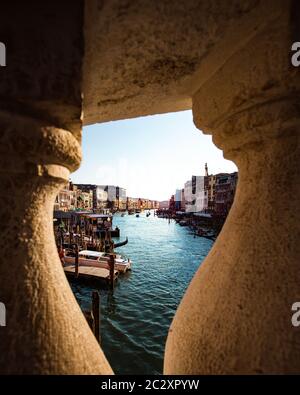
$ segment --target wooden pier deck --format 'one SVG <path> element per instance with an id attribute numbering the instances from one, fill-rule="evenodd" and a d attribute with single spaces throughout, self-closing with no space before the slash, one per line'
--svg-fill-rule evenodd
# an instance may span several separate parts
<path id="1" fill-rule="evenodd" d="M 104 281 L 108 283 L 109 283 L 110 279 L 110 272 L 109 270 L 105 268 L 101 268 L 86 266 L 79 266 L 78 271 L 78 276 L 77 280 L 83 280 Z M 64 269 L 65 273 L 68 277 L 75 278 L 75 265 L 67 265 L 69 266 L 64 266 Z M 118 277 L 118 271 L 114 269 L 114 281 L 116 281 Z"/>

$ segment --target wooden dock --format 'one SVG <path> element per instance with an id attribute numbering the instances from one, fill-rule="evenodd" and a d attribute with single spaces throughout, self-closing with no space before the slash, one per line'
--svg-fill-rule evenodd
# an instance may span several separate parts
<path id="1" fill-rule="evenodd" d="M 87 280 L 100 281 L 108 283 L 110 282 L 110 270 L 109 270 L 105 268 L 101 268 L 86 266 L 79 266 L 78 269 L 78 278 L 76 275 L 76 269 L 75 265 L 67 265 L 69 266 L 64 266 L 64 270 L 67 277 L 70 277 L 79 280 Z M 114 282 L 117 280 L 119 272 L 116 270 L 114 270 Z"/>

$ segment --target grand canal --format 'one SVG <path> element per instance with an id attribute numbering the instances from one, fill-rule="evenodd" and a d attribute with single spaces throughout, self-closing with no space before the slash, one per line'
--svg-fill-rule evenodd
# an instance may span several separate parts
<path id="1" fill-rule="evenodd" d="M 166 339 L 169 327 L 178 305 L 192 277 L 212 246 L 213 242 L 204 238 L 191 236 L 189 229 L 178 225 L 173 220 L 169 221 L 165 219 L 154 217 L 152 212 L 149 218 L 143 212 L 138 219 L 134 215 L 121 217 L 115 214 L 113 221 L 114 226 L 118 225 L 121 230 L 121 241 L 128 235 L 129 241 L 127 245 L 120 247 L 117 251 L 130 257 L 133 262 L 133 271 L 121 276 L 117 284 L 113 295 L 106 290 L 101 290 L 101 331 L 102 347 L 113 369 L 116 374 L 161 374 L 163 367 L 163 356 Z M 90 308 L 91 298 L 92 287 L 72 284 L 72 288 L 81 307 L 86 309 Z"/>

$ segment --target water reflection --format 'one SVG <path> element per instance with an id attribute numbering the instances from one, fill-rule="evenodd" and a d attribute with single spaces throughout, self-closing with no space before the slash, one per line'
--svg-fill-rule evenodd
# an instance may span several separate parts
<path id="1" fill-rule="evenodd" d="M 212 241 L 206 239 L 193 236 L 187 228 L 181 227 L 174 222 L 152 216 L 147 218 L 144 212 L 138 219 L 134 216 L 114 216 L 114 225 L 118 225 L 121 230 L 121 240 L 128 235 L 129 243 L 122 247 L 118 248 L 118 252 L 126 254 L 133 262 L 133 271 L 121 276 L 117 283 L 113 294 L 107 290 L 99 290 L 101 301 L 101 329 L 102 347 L 115 373 L 132 374 L 162 374 L 164 348 L 169 326 L 179 303 L 192 277 L 212 246 Z M 90 308 L 93 287 L 81 285 L 72 285 L 73 290 L 82 308 L 86 309 Z"/>

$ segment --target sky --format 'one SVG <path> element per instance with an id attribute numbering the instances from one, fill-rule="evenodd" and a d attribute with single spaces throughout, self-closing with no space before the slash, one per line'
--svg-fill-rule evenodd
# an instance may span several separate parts
<path id="1" fill-rule="evenodd" d="M 71 180 L 75 183 L 83 183 L 103 185 L 114 185 L 126 188 L 128 196 L 146 198 L 160 201 L 169 199 L 176 189 L 183 188 L 186 181 L 191 179 L 192 175 L 204 175 L 206 162 L 208 166 L 209 174 L 215 174 L 221 172 L 235 172 L 237 168 L 234 163 L 223 158 L 223 153 L 212 142 L 211 136 L 205 135 L 193 125 L 192 110 L 158 115 L 91 125 L 83 128 L 82 146 L 83 152 L 83 158 L 81 166 L 77 171 L 71 174 Z"/>

